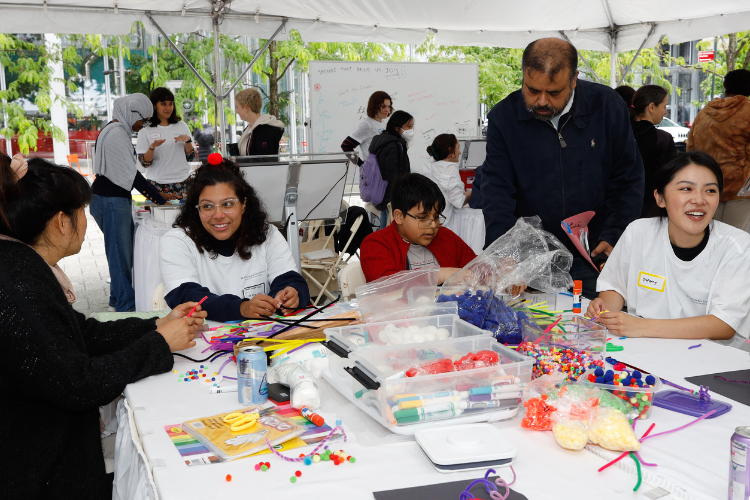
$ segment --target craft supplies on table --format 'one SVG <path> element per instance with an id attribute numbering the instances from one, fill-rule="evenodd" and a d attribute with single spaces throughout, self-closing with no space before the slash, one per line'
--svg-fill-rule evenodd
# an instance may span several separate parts
<path id="1" fill-rule="evenodd" d="M 184 422 L 182 427 L 184 431 L 191 435 L 223 461 L 230 461 L 247 456 L 267 448 L 266 439 L 273 445 L 280 444 L 295 438 L 305 432 L 305 428 L 295 424 L 288 419 L 275 413 L 258 414 L 258 407 L 249 407 L 233 411 L 195 419 Z M 259 415 L 251 425 L 246 428 L 241 425 L 232 430 L 232 423 L 237 419 L 247 419 L 244 425 L 250 424 L 252 414 Z M 230 415 L 229 421 L 224 420 Z"/>
<path id="2" fill-rule="evenodd" d="M 266 379 L 267 369 L 267 358 L 262 348 L 257 346 L 246 346 L 239 349 L 237 356 L 237 368 L 238 400 L 240 404 L 246 405 L 263 403 L 268 400 L 268 391 Z"/>
<path id="3" fill-rule="evenodd" d="M 512 465 L 517 453 L 517 447 L 509 441 L 499 429 L 488 423 L 471 424 L 421 429 L 415 433 L 415 439 L 435 469 L 439 472 L 446 473 L 506 466 Z"/>
<path id="4" fill-rule="evenodd" d="M 731 457 L 729 471 L 729 497 L 733 500 L 747 500 L 750 495 L 750 453 L 748 453 L 750 446 L 750 427 L 737 427 L 730 441 Z"/>
<path id="5" fill-rule="evenodd" d="M 517 413 L 523 386 L 530 381 L 533 360 L 497 343 L 491 335 L 484 334 L 432 342 L 429 349 L 418 349 L 418 345 L 406 345 L 360 349 L 350 352 L 346 358 L 331 357 L 328 370 L 323 376 L 340 392 L 357 406 L 394 433 L 412 434 L 422 425 L 434 425 L 447 422 L 463 423 L 489 421 L 512 417 Z M 479 351 L 488 351 L 497 356 L 497 364 L 472 369 L 408 377 L 406 371 L 417 362 L 443 359 L 453 363 Z M 493 395 L 493 387 L 511 385 L 514 389 L 506 395 L 498 391 Z M 482 394 L 470 394 L 470 389 L 489 388 L 489 398 Z M 418 411 L 394 414 L 415 407 L 422 408 Z M 427 359 L 419 360 L 420 351 Z"/>
<path id="6" fill-rule="evenodd" d="M 545 347 L 531 342 L 523 342 L 517 347 L 517 352 L 535 359 L 531 378 L 535 379 L 544 375 L 558 372 L 565 373 L 569 381 L 575 381 L 591 367 L 603 366 L 603 361 L 590 351 L 580 351 L 574 348 Z"/>
<path id="7" fill-rule="evenodd" d="M 397 311 L 409 309 L 411 304 L 426 304 L 434 302 L 438 281 L 439 268 L 426 268 L 418 270 L 403 271 L 376 280 L 355 289 L 359 311 L 364 322 L 378 322 L 382 316 L 389 315 Z"/>
<path id="8" fill-rule="evenodd" d="M 650 416 L 656 393 L 661 390 L 663 386 L 660 379 L 652 375 L 635 370 L 629 370 L 624 366 L 606 364 L 605 367 L 587 371 L 579 380 L 585 385 L 598 388 L 607 391 L 629 403 L 638 410 L 637 418 L 645 419 Z"/>
<path id="9" fill-rule="evenodd" d="M 455 314 L 449 314 L 366 324 L 327 328 L 325 332 L 329 349 L 338 353 L 349 353 L 359 349 L 372 347 L 408 344 L 418 344 L 451 338 L 457 338 L 488 333 L 462 320 Z"/>

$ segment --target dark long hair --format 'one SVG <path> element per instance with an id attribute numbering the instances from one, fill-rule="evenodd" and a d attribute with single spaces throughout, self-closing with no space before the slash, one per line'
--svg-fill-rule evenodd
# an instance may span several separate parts
<path id="1" fill-rule="evenodd" d="M 644 85 L 635 92 L 632 99 L 632 104 L 629 108 L 631 119 L 632 120 L 644 113 L 649 104 L 653 103 L 657 106 L 661 104 L 667 96 L 668 94 L 667 90 L 660 86 L 654 85 Z"/>
<path id="2" fill-rule="evenodd" d="M 185 202 L 173 226 L 182 228 L 196 245 L 200 253 L 207 251 L 213 259 L 218 256 L 218 241 L 206 231 L 202 223 L 196 206 L 199 202 L 201 194 L 206 187 L 221 184 L 228 184 L 234 191 L 240 202 L 245 201 L 245 211 L 242 215 L 240 226 L 237 231 L 232 237 L 236 242 L 236 250 L 242 260 L 249 260 L 252 256 L 251 247 L 264 243 L 269 229 L 268 216 L 254 188 L 247 183 L 238 165 L 234 162 L 225 158 L 220 165 L 212 165 L 204 162 L 187 182 L 187 193 Z"/>
<path id="3" fill-rule="evenodd" d="M 666 186 L 675 178 L 678 173 L 689 165 L 693 164 L 707 168 L 714 174 L 717 179 L 719 195 L 723 194 L 724 185 L 723 174 L 721 168 L 716 160 L 706 152 L 698 151 L 677 153 L 673 159 L 658 169 L 655 178 L 655 190 L 663 197 Z M 665 219 L 668 216 L 666 208 L 658 207 L 658 211 L 657 215 Z"/>
<path id="4" fill-rule="evenodd" d="M 81 174 L 66 166 L 59 166 L 39 158 L 28 159 L 28 172 L 19 180 L 10 166 L 11 160 L 7 155 L 0 153 L 0 233 L 17 239 L 29 245 L 36 244 L 44 232 L 50 220 L 61 211 L 70 218 L 73 228 L 77 231 L 77 212 L 89 204 L 91 197 L 91 187 Z"/>
<path id="5" fill-rule="evenodd" d="M 404 125 L 414 118 L 413 116 L 406 112 L 401 110 L 398 110 L 392 114 L 392 115 L 389 119 L 384 132 L 387 132 L 398 137 L 402 135 L 395 129 L 399 128 L 403 128 Z"/>
<path id="6" fill-rule="evenodd" d="M 150 94 L 149 98 L 154 108 L 154 113 L 147 121 L 151 127 L 157 127 L 160 123 L 156 110 L 156 106 L 158 102 L 171 101 L 174 103 L 175 97 L 173 93 L 168 89 L 164 87 L 157 87 Z M 172 114 L 167 120 L 170 125 L 178 122 L 182 119 L 177 115 L 176 108 L 174 105 Z"/>
<path id="7" fill-rule="evenodd" d="M 439 134 L 433 141 L 432 145 L 427 147 L 427 152 L 431 157 L 437 161 L 443 160 L 452 154 L 458 146 L 458 142 L 457 137 L 453 134 Z"/>

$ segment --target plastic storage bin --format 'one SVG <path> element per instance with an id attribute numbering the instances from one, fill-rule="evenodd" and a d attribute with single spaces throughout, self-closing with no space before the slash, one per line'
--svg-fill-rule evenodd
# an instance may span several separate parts
<path id="1" fill-rule="evenodd" d="M 444 424 L 490 421 L 516 416 L 520 404 L 522 388 L 530 381 L 534 360 L 498 344 L 490 334 L 483 334 L 430 342 L 429 348 L 420 350 L 418 345 L 408 345 L 359 349 L 350 354 L 339 363 L 334 363 L 332 358 L 328 372 L 323 375 L 331 384 L 351 401 L 387 428 L 399 434 L 411 434 L 420 428 Z M 475 369 L 410 377 L 402 376 L 404 370 L 416 364 L 443 358 L 454 361 L 470 353 L 476 353 L 483 350 L 491 351 L 499 355 L 499 364 Z M 400 407 L 398 402 L 413 401 Z M 495 386 L 494 390 L 479 389 Z M 411 415 L 403 410 L 414 410 Z M 452 403 L 453 408 L 444 410 Z"/>
<path id="2" fill-rule="evenodd" d="M 426 347 L 432 348 L 435 341 L 453 338 L 459 338 L 490 333 L 474 326 L 462 320 L 455 314 L 441 315 L 341 327 L 325 329 L 328 349 L 337 355 L 329 355 L 329 370 L 343 372 L 343 367 L 348 361 L 348 355 L 360 349 L 394 345 L 412 344 L 417 351 Z M 419 343 L 429 343 L 420 348 Z"/>
<path id="3" fill-rule="evenodd" d="M 543 347 L 555 347 L 563 349 L 573 348 L 581 351 L 585 350 L 591 352 L 596 359 L 603 359 L 605 350 L 606 342 L 609 333 L 606 327 L 580 316 L 568 315 L 563 315 L 562 319 L 551 333 L 544 333 L 545 324 L 536 325 L 524 321 L 523 341 L 536 343 Z M 558 317 L 550 317 L 551 322 L 555 321 Z"/>
<path id="4" fill-rule="evenodd" d="M 663 385 L 660 378 L 655 376 L 655 384 L 651 387 L 614 386 L 614 385 L 589 382 L 588 377 L 595 370 L 588 370 L 579 378 L 578 382 L 586 386 L 598 388 L 602 390 L 606 390 L 618 397 L 629 402 L 639 410 L 638 418 L 645 419 L 650 416 L 653 404 L 655 394 L 662 389 Z M 644 379 L 649 373 L 642 373 Z"/>

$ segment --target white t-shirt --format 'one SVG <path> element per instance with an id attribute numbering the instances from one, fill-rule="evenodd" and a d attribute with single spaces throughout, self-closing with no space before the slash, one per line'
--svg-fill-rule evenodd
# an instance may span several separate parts
<path id="1" fill-rule="evenodd" d="M 186 159 L 184 142 L 175 142 L 174 137 L 181 135 L 191 135 L 189 128 L 183 120 L 167 126 L 145 127 L 138 132 L 136 151 L 139 155 L 147 152 L 153 141 L 165 139 L 164 143 L 154 149 L 154 157 L 151 166 L 145 169 L 144 177 L 162 184 L 182 182 L 186 180 L 190 173 L 190 166 Z"/>
<path id="2" fill-rule="evenodd" d="M 446 217 L 445 226 L 450 226 L 454 209 L 458 209 L 462 208 L 465 202 L 465 186 L 460 176 L 457 163 L 443 160 L 437 161 L 430 159 L 425 162 L 423 169 L 423 174 L 432 180 L 437 184 L 445 198 L 446 203 L 446 207 L 442 214 Z"/>
<path id="3" fill-rule="evenodd" d="M 411 244 L 407 253 L 408 269 L 411 270 L 415 270 L 433 267 L 439 267 L 439 263 L 432 253 L 425 247 L 417 244 Z"/>
<path id="4" fill-rule="evenodd" d="M 351 136 L 355 140 L 360 143 L 360 157 L 363 162 L 370 155 L 369 147 L 373 137 L 380 134 L 386 127 L 386 120 L 379 122 L 373 118 L 367 117 L 365 120 L 360 122 L 355 131 Z"/>
<path id="5" fill-rule="evenodd" d="M 231 294 L 241 298 L 250 299 L 258 294 L 269 294 L 271 284 L 275 278 L 290 271 L 298 271 L 290 247 L 275 226 L 270 225 L 266 240 L 263 244 L 251 248 L 252 256 L 249 260 L 242 260 L 236 252 L 230 257 L 219 255 L 213 260 L 205 250 L 201 255 L 194 243 L 180 227 L 169 231 L 161 238 L 159 251 L 161 272 L 165 295 L 186 282 L 194 282 L 206 287 L 213 293 L 218 295 Z"/>
<path id="6" fill-rule="evenodd" d="M 668 235 L 668 222 L 655 218 L 636 220 L 628 226 L 610 256 L 597 282 L 597 291 L 613 290 L 625 298 L 628 312 L 649 319 L 676 319 L 714 314 L 737 332 L 732 340 L 720 342 L 737 347 L 741 346 L 750 333 L 750 234 L 718 221 L 710 222 L 710 233 L 706 248 L 691 261 L 682 261 L 675 256 Z"/>

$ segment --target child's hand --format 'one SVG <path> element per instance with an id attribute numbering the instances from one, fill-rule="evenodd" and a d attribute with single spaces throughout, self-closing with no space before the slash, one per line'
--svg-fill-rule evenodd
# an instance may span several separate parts
<path id="1" fill-rule="evenodd" d="M 600 312 L 598 322 L 608 328 L 610 332 L 614 335 L 630 337 L 645 337 L 645 332 L 646 320 L 623 312 Z"/>
<path id="2" fill-rule="evenodd" d="M 586 317 L 594 319 L 598 318 L 600 314 L 606 311 L 606 306 L 602 298 L 597 298 L 590 302 L 590 303 L 586 313 L 585 314 Z"/>

